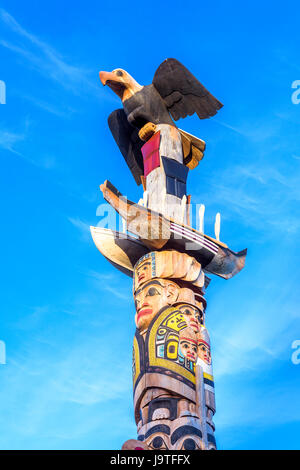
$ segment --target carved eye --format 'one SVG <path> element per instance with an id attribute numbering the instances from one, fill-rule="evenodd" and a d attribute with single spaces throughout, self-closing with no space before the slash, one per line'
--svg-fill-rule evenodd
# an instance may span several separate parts
<path id="1" fill-rule="evenodd" d="M 120 70 L 118 70 L 115 72 L 117 76 L 123 76 L 123 72 Z"/>
<path id="2" fill-rule="evenodd" d="M 194 440 L 190 438 L 186 438 L 188 439 L 185 439 L 182 445 L 182 450 L 198 450 L 199 448 Z"/>
<path id="3" fill-rule="evenodd" d="M 155 450 L 160 450 L 167 449 L 167 447 L 162 437 L 160 436 L 156 436 L 152 441 L 152 442 L 148 444 L 150 448 L 154 449 Z"/>
<path id="4" fill-rule="evenodd" d="M 155 287 L 151 287 L 151 289 L 150 287 L 147 293 L 147 296 L 154 296 L 158 294 L 159 294 L 159 292 Z"/>

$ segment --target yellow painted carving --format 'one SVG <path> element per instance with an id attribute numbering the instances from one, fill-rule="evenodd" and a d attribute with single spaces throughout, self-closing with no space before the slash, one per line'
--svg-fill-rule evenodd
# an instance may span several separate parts
<path id="1" fill-rule="evenodd" d="M 133 378 L 133 385 L 135 385 L 135 383 L 140 373 L 140 353 L 137 340 L 135 336 L 134 338 L 133 345 L 135 368 L 135 374 Z"/>
<path id="2" fill-rule="evenodd" d="M 182 329 L 186 327 L 186 323 L 183 320 L 183 315 L 177 311 L 172 316 L 170 320 L 176 320 L 172 324 L 167 318 L 170 313 L 175 310 L 174 307 L 170 307 L 163 312 L 156 320 L 153 325 L 150 332 L 148 344 L 149 358 L 150 366 L 158 366 L 174 372 L 185 378 L 195 385 L 196 382 L 195 375 L 184 367 L 176 363 L 171 360 L 156 357 L 156 346 L 155 342 L 158 329 L 165 325 L 171 327 L 175 332 L 179 332 Z M 178 344 L 179 338 L 177 338 L 177 348 Z M 177 322 L 176 317 L 180 317 Z M 183 326 L 177 326 L 181 324 Z"/>

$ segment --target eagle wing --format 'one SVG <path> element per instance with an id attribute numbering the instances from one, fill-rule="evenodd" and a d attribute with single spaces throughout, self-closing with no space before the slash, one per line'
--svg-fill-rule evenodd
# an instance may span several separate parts
<path id="1" fill-rule="evenodd" d="M 223 105 L 191 74 L 188 69 L 181 64 L 178 60 L 170 58 L 165 60 L 157 69 L 154 76 L 153 84 L 161 96 L 164 100 L 169 111 L 175 121 L 180 118 L 184 118 L 188 115 L 192 115 L 196 112 L 200 119 L 208 118 L 215 115 Z"/>
<path id="2" fill-rule="evenodd" d="M 111 132 L 127 164 L 137 184 L 141 185 L 141 177 L 144 173 L 143 164 L 143 159 L 141 149 L 144 143 L 138 136 L 138 129 L 129 124 L 125 113 L 123 109 L 117 109 L 110 114 L 108 118 L 108 124 Z"/>

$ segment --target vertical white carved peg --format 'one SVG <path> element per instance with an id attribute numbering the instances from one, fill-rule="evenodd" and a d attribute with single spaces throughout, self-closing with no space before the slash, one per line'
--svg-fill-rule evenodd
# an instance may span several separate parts
<path id="1" fill-rule="evenodd" d="M 122 217 L 122 231 L 125 235 L 127 232 L 127 224 L 126 220 Z"/>
<path id="2" fill-rule="evenodd" d="M 218 213 L 216 214 L 214 230 L 215 230 L 215 236 L 218 241 L 220 241 L 220 230 L 221 218 L 220 213 Z"/>
<path id="3" fill-rule="evenodd" d="M 185 218 L 186 208 L 187 199 L 186 195 L 184 195 L 181 202 L 181 221 L 184 225 L 185 222 Z"/>
<path id="4" fill-rule="evenodd" d="M 199 231 L 202 233 L 204 233 L 204 221 L 205 205 L 203 204 L 201 204 L 199 211 Z"/>

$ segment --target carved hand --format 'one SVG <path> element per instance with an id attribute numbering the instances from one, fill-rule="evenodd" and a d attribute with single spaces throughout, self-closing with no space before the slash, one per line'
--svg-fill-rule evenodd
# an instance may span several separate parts
<path id="1" fill-rule="evenodd" d="M 149 140 L 156 131 L 156 125 L 153 123 L 149 122 L 143 126 L 140 130 L 139 133 L 139 137 L 141 140 L 145 141 Z"/>

